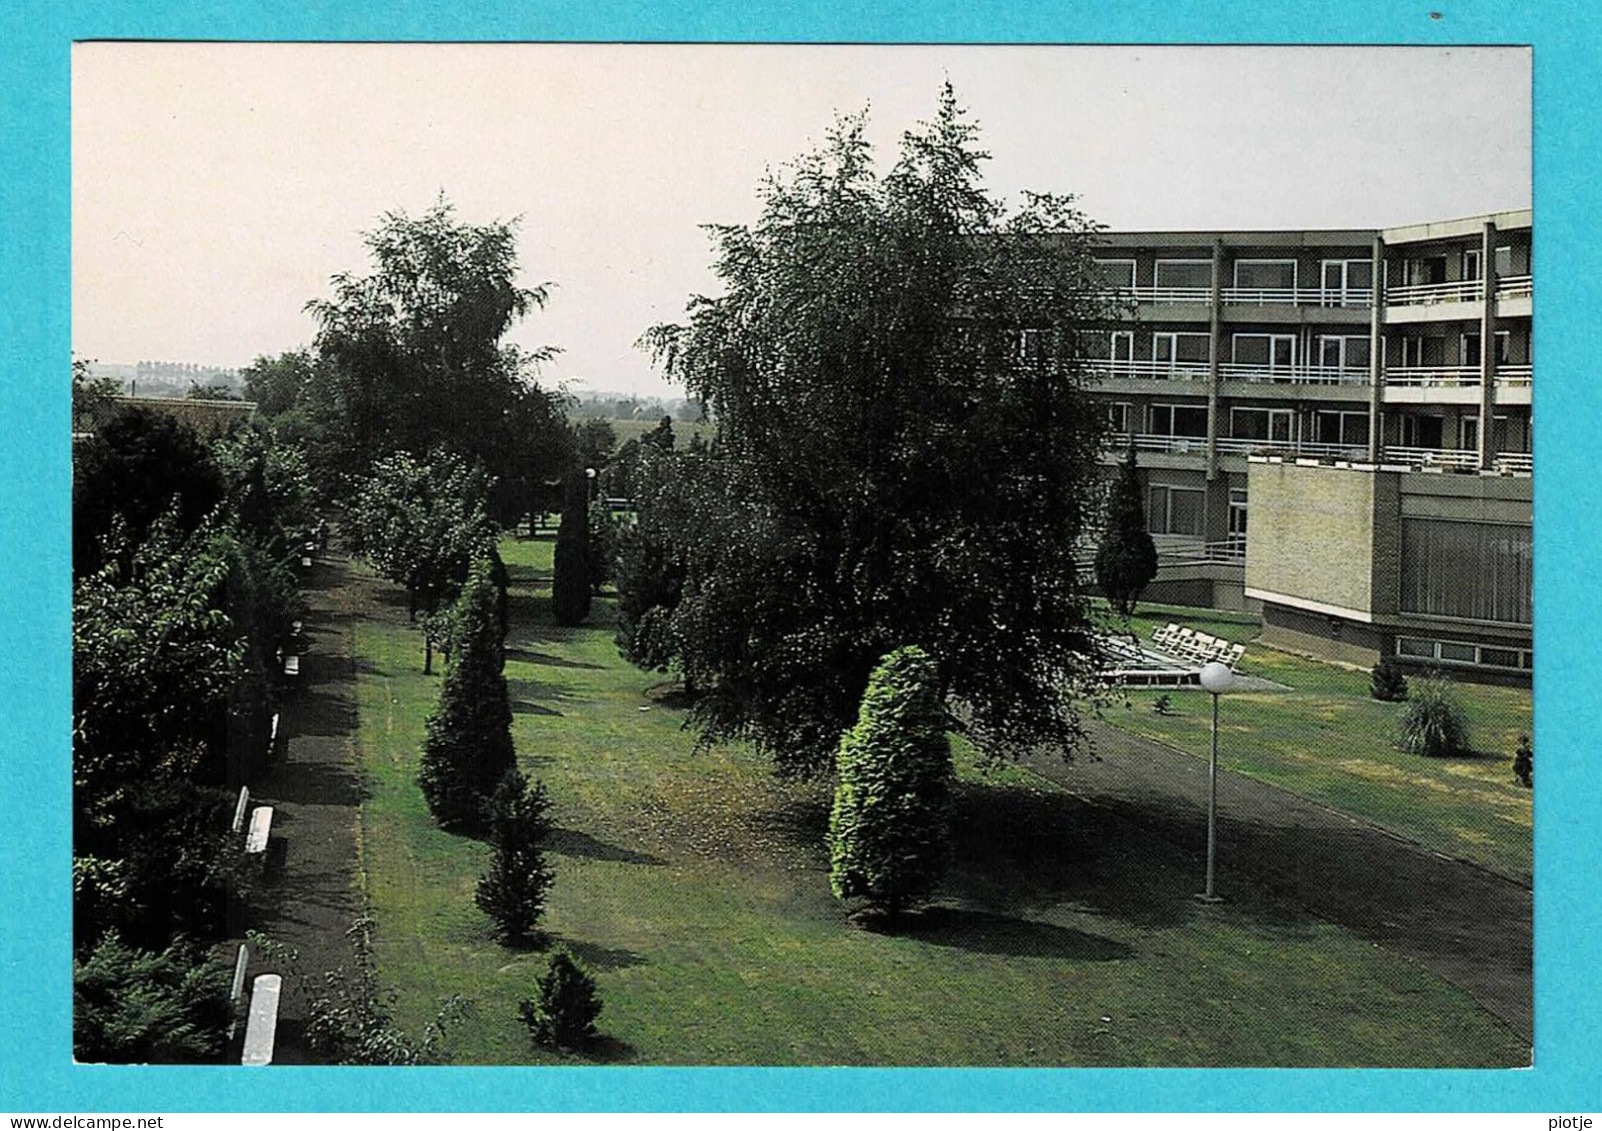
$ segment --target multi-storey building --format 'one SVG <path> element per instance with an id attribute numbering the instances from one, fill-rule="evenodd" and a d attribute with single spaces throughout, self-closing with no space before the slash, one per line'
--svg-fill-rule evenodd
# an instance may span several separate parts
<path id="1" fill-rule="evenodd" d="M 1110 233 L 1098 255 L 1106 283 L 1126 300 L 1128 316 L 1096 343 L 1090 368 L 1116 434 L 1139 449 L 1150 529 L 1168 554 L 1152 597 L 1226 607 L 1261 604 L 1266 640 L 1366 664 L 1381 656 L 1526 676 L 1531 665 L 1531 216 L 1520 211 L 1383 230 Z"/>

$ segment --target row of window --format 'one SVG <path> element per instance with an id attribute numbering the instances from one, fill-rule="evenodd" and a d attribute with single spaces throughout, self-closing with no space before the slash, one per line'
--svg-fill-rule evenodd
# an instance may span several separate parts
<path id="1" fill-rule="evenodd" d="M 1533 670 L 1533 652 L 1529 649 L 1474 644 L 1467 642 L 1414 637 L 1397 637 L 1395 650 L 1399 656 L 1416 660 L 1449 665 L 1480 666 L 1528 671 Z"/>
<path id="2" fill-rule="evenodd" d="M 1482 251 L 1477 247 L 1461 249 L 1456 259 L 1456 277 L 1450 280 L 1452 256 L 1443 251 L 1401 259 L 1395 263 L 1395 282 L 1399 285 L 1429 285 L 1455 281 L 1474 281 L 1483 277 Z M 1300 287 L 1300 263 L 1297 259 L 1244 258 L 1233 261 L 1233 287 L 1240 290 L 1295 291 Z M 1340 258 L 1320 260 L 1318 289 L 1331 296 L 1370 291 L 1373 285 L 1373 264 L 1370 258 Z M 1213 282 L 1212 258 L 1156 258 L 1152 285 L 1159 290 L 1209 290 Z M 1136 286 L 1136 260 L 1107 258 L 1096 261 L 1103 281 L 1110 288 L 1131 289 Z M 1494 249 L 1494 263 L 1497 277 L 1528 273 L 1528 249 L 1505 245 Z M 1392 263 L 1388 261 L 1383 268 L 1388 283 L 1392 281 Z"/>
<path id="3" fill-rule="evenodd" d="M 1236 332 L 1230 336 L 1230 363 L 1262 367 L 1271 371 L 1293 369 L 1297 363 L 1298 340 L 1295 334 Z M 1371 341 L 1368 334 L 1319 334 L 1312 339 L 1310 364 L 1323 369 L 1366 370 L 1371 359 Z M 1207 365 L 1211 358 L 1211 335 L 1205 332 L 1181 331 L 1156 331 L 1151 334 L 1151 360 L 1174 367 Z M 1387 363 L 1398 367 L 1440 367 L 1448 364 L 1446 353 L 1447 339 L 1440 335 L 1408 335 L 1389 339 L 1395 343 Z M 1114 363 L 1135 361 L 1135 331 L 1109 331 L 1106 356 Z M 1481 345 L 1478 333 L 1461 333 L 1458 342 L 1458 364 L 1472 367 L 1481 364 Z M 1509 365 L 1513 350 L 1511 331 L 1496 331 L 1496 364 Z"/>
<path id="4" fill-rule="evenodd" d="M 1270 442 L 1323 444 L 1355 448 L 1368 446 L 1371 417 L 1363 410 L 1320 409 L 1307 413 L 1290 408 L 1230 407 L 1227 438 Z M 1110 402 L 1104 405 L 1110 431 L 1115 435 L 1126 435 L 1133 430 L 1151 436 L 1205 440 L 1208 409 L 1203 405 L 1149 404 L 1138 421 L 1132 403 Z M 1445 416 L 1422 413 L 1399 414 L 1395 443 L 1408 448 L 1476 450 L 1478 446 L 1479 415 L 1465 412 L 1454 416 L 1451 428 Z M 1495 415 L 1495 450 L 1520 452 L 1528 450 L 1528 425 L 1524 420 Z"/>

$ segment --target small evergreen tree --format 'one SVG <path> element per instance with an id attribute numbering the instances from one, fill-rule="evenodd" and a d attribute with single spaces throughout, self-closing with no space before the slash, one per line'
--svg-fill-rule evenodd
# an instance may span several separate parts
<path id="1" fill-rule="evenodd" d="M 577 470 L 569 477 L 564 496 L 564 505 L 555 546 L 553 588 L 553 610 L 557 623 L 566 626 L 580 625 L 588 617 L 591 601 L 591 578 L 587 480 L 582 470 Z"/>
<path id="2" fill-rule="evenodd" d="M 489 803 L 488 813 L 490 837 L 493 850 L 489 867 L 479 881 L 475 898 L 476 905 L 495 921 L 498 938 L 511 945 L 523 945 L 532 940 L 554 877 L 543 854 L 543 843 L 553 828 L 549 815 L 551 803 L 542 783 L 536 782 L 531 789 L 526 778 L 515 769 L 508 772 Z"/>
<path id="3" fill-rule="evenodd" d="M 604 500 L 598 497 L 590 501 L 587 516 L 589 578 L 592 594 L 600 594 L 606 583 L 614 578 L 618 541 L 618 524 Z"/>
<path id="4" fill-rule="evenodd" d="M 521 1001 L 519 1010 L 536 1043 L 549 1047 L 578 1050 L 597 1036 L 595 1021 L 602 1008 L 593 977 L 564 949 L 560 949 L 551 956 L 548 971 L 537 980 L 538 999 Z"/>
<path id="5" fill-rule="evenodd" d="M 1528 735 L 1520 734 L 1513 764 L 1513 771 L 1517 780 L 1526 788 L 1533 788 L 1533 746 Z"/>
<path id="6" fill-rule="evenodd" d="M 510 701 L 504 674 L 504 651 L 496 608 L 496 591 L 486 562 L 474 564 L 454 609 L 452 649 L 436 710 L 429 716 L 418 781 L 431 811 L 442 827 L 472 832 L 484 826 L 484 803 L 514 764 Z"/>
<path id="7" fill-rule="evenodd" d="M 1120 465 L 1110 489 L 1105 530 L 1095 560 L 1097 584 L 1113 609 L 1123 618 L 1132 615 L 1141 592 L 1157 575 L 1158 563 L 1155 545 L 1146 525 L 1136 464 L 1136 448 L 1131 438 L 1126 460 Z"/>
<path id="8" fill-rule="evenodd" d="M 1465 753 L 1469 747 L 1467 722 L 1449 682 L 1436 672 L 1416 682 L 1402 721 L 1400 745 L 1405 752 L 1432 757 L 1450 757 Z"/>
<path id="9" fill-rule="evenodd" d="M 201 948 L 177 941 L 161 952 L 140 950 L 124 944 L 115 930 L 108 932 L 83 961 L 73 963 L 74 1058 L 84 1063 L 199 1063 L 220 1060 L 233 1007 L 228 996 L 231 978 L 227 965 L 206 958 Z"/>
<path id="10" fill-rule="evenodd" d="M 1371 697 L 1377 700 L 1388 702 L 1399 702 L 1406 701 L 1409 695 L 1408 682 L 1401 666 L 1392 660 L 1382 658 L 1371 670 Z"/>
<path id="11" fill-rule="evenodd" d="M 954 772 L 933 663 L 919 647 L 907 646 L 887 655 L 871 676 L 861 704 L 858 722 L 842 739 L 837 760 L 839 776 L 829 827 L 832 890 L 842 900 L 861 898 L 893 919 L 905 908 L 926 898 L 944 871 L 950 856 L 950 805 Z"/>

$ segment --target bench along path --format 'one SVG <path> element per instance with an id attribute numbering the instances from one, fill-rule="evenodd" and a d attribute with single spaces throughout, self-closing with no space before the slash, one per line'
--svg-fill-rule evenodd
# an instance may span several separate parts
<path id="1" fill-rule="evenodd" d="M 353 745 L 356 726 L 356 683 L 351 632 L 356 593 L 344 554 L 329 549 L 302 576 L 302 592 L 310 608 L 302 631 L 309 644 L 300 659 L 298 681 L 289 688 L 282 713 L 278 755 L 251 789 L 251 806 L 272 806 L 272 861 L 264 888 L 254 901 L 249 918 L 251 927 L 299 952 L 298 970 L 320 984 L 325 971 L 350 963 L 350 949 L 343 935 L 359 914 L 357 828 L 361 791 Z M 304 1043 L 305 1003 L 299 978 L 287 975 L 283 979 L 273 1064 L 305 1063 L 312 1058 Z M 252 953 L 251 977 L 280 967 Z"/>
<path id="2" fill-rule="evenodd" d="M 1415 962 L 1460 987 L 1527 1039 L 1532 1033 L 1532 895 L 1530 887 L 1472 864 L 1454 860 L 1275 787 L 1220 768 L 1218 792 L 1218 846 L 1219 892 L 1228 899 L 1230 872 L 1242 873 L 1314 914 Z M 1086 800 L 1113 811 L 1198 854 L 1197 886 L 1200 891 L 1206 839 L 1207 760 L 1089 719 L 1085 724 L 1101 760 L 1066 763 L 1054 755 L 1032 754 L 1024 759 L 1029 767 Z"/>

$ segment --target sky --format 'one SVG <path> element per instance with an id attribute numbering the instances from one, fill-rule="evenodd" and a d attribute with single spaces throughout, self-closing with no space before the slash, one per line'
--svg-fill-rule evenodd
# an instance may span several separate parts
<path id="1" fill-rule="evenodd" d="M 754 221 L 762 176 L 820 143 L 836 113 L 868 109 L 877 155 L 887 165 L 902 131 L 933 114 L 940 84 L 948 78 L 982 130 L 987 185 L 1005 201 L 1025 189 L 1075 193 L 1090 216 L 1115 229 L 1382 227 L 1525 207 L 1531 204 L 1531 58 L 1527 48 L 1129 47 L 190 44 L 87 42 L 73 45 L 73 353 L 107 363 L 160 360 L 232 367 L 311 343 L 316 330 L 304 304 L 330 294 L 329 277 L 369 268 L 361 236 L 393 210 L 419 216 L 443 193 L 467 223 L 517 219 L 523 284 L 552 283 L 549 302 L 510 332 L 511 342 L 561 347 L 540 380 L 577 388 L 675 396 L 635 343 L 648 325 L 679 319 L 690 294 L 716 292 L 704 224 Z"/>

